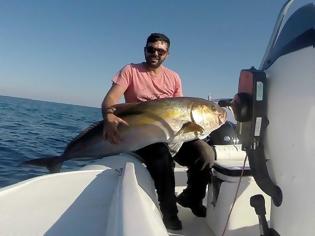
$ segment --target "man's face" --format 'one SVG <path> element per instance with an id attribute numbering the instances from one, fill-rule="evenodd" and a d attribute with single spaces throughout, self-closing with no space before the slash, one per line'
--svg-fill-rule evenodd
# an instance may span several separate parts
<path id="1" fill-rule="evenodd" d="M 148 43 L 146 47 L 144 49 L 145 55 L 145 59 L 148 66 L 152 68 L 158 68 L 164 61 L 167 58 L 168 54 L 168 46 L 166 42 L 161 41 L 157 41 L 153 43 Z"/>

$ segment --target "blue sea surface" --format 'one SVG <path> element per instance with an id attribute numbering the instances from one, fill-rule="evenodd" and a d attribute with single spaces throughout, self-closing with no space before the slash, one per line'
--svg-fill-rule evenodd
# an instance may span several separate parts
<path id="1" fill-rule="evenodd" d="M 0 188 L 6 186 L 37 176 L 49 173 L 46 168 L 27 165 L 23 164 L 24 161 L 50 155 L 60 155 L 68 143 L 83 130 L 95 122 L 101 120 L 101 110 L 96 108 L 40 101 L 18 98 L 4 96 L 0 96 Z M 66 161 L 63 166 L 62 171 L 78 168 L 88 163 L 86 161 Z"/>

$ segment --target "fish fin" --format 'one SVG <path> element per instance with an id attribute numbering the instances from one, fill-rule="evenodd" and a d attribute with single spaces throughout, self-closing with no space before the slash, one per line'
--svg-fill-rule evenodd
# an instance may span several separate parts
<path id="1" fill-rule="evenodd" d="M 51 173 L 59 173 L 61 169 L 62 163 L 63 165 L 64 160 L 62 157 L 50 156 L 51 157 L 46 157 L 30 160 L 24 162 L 24 164 L 32 165 L 37 166 L 46 167 L 49 171 Z"/>
<path id="2" fill-rule="evenodd" d="M 72 146 L 76 145 L 81 139 L 82 137 L 87 135 L 91 136 L 95 133 L 92 132 L 97 132 L 98 130 L 102 130 L 102 129 L 104 122 L 102 119 L 101 121 L 99 121 L 95 122 L 81 132 L 72 140 L 67 145 L 64 151 L 64 154 L 68 152 L 68 150 L 72 148 Z"/>
<path id="3" fill-rule="evenodd" d="M 168 144 L 169 149 L 172 156 L 173 158 L 179 150 L 183 144 L 185 142 L 172 142 Z"/>
<path id="4" fill-rule="evenodd" d="M 194 132 L 198 132 L 203 133 L 204 131 L 203 127 L 202 127 L 199 125 L 193 122 L 186 122 L 188 123 L 184 123 L 180 130 L 174 135 L 177 136 L 181 135 L 185 133 Z"/>
<path id="5" fill-rule="evenodd" d="M 139 110 L 130 110 L 132 109 L 129 110 L 121 111 L 114 114 L 116 115 L 122 118 L 123 118 L 130 115 L 138 115 L 143 114 L 143 111 Z"/>
<path id="6" fill-rule="evenodd" d="M 116 108 L 116 112 L 115 110 L 114 114 L 120 117 L 123 116 L 135 114 L 140 114 L 142 113 L 141 109 L 139 110 L 138 108 L 140 103 L 138 102 L 134 103 L 126 103 L 118 104 L 114 105 L 114 108 Z"/>

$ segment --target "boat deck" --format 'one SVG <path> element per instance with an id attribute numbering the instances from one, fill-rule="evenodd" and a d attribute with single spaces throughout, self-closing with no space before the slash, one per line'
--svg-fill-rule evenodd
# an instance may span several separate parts
<path id="1" fill-rule="evenodd" d="M 183 224 L 183 231 L 166 231 L 161 218 L 152 181 L 147 171 L 138 161 L 125 157 L 120 160 L 113 158 L 113 162 L 107 159 L 106 167 L 100 160 L 97 164 L 81 170 L 49 175 L 38 177 L 4 188 L 0 190 L 0 210 L 1 214 L 0 221 L 0 235 L 23 235 L 27 236 L 40 235 L 50 236 L 60 235 L 96 235 L 154 235 L 158 236 L 163 235 L 202 236 L 215 236 L 207 225 L 204 218 L 195 217 L 189 209 L 179 206 L 179 217 Z M 180 186 L 175 188 L 178 195 L 184 188 L 186 174 L 184 168 L 176 167 L 177 177 Z M 127 160 L 133 161 L 134 165 L 134 172 L 126 173 L 119 167 Z M 119 232 L 121 228 L 121 223 L 128 232 Z"/>
<path id="2" fill-rule="evenodd" d="M 180 231 L 174 231 L 168 230 L 169 235 L 172 236 L 215 236 L 215 235 L 206 223 L 205 218 L 195 217 L 189 208 L 185 208 L 179 205 L 178 206 L 179 213 L 178 215 L 183 225 L 183 229 Z M 176 187 L 176 193 L 179 194 L 184 188 L 185 187 Z M 205 200 L 204 203 L 206 202 Z"/>

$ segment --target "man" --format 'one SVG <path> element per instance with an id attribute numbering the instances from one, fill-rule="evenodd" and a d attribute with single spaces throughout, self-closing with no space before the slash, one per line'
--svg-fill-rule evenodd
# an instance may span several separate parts
<path id="1" fill-rule="evenodd" d="M 210 166 L 213 161 L 209 145 L 199 139 L 191 142 L 184 143 L 177 153 L 174 158 L 179 164 L 188 166 L 188 185 L 184 192 L 176 198 L 175 193 L 174 164 L 170 149 L 165 143 L 156 143 L 148 146 L 136 151 L 137 154 L 141 156 L 154 181 L 158 196 L 161 211 L 163 215 L 163 222 L 168 229 L 179 230 L 183 227 L 177 216 L 178 211 L 176 201 L 184 207 L 190 207 L 195 215 L 205 217 L 206 213 L 206 209 L 202 204 L 202 200 L 205 195 L 206 187 L 210 177 Z M 146 45 L 144 49 L 145 62 L 137 64 L 130 64 L 121 69 L 113 79 L 113 84 L 104 99 L 102 105 L 102 109 L 104 120 L 104 138 L 115 144 L 119 145 L 120 139 L 119 133 L 117 127 L 120 125 L 128 125 L 124 120 L 114 115 L 114 110 L 113 105 L 117 104 L 120 98 L 124 95 L 126 103 L 139 102 L 169 97 L 176 97 L 183 96 L 182 91 L 181 80 L 178 74 L 162 65 L 169 54 L 170 42 L 169 38 L 163 34 L 157 33 L 152 33 L 147 39 Z"/>

